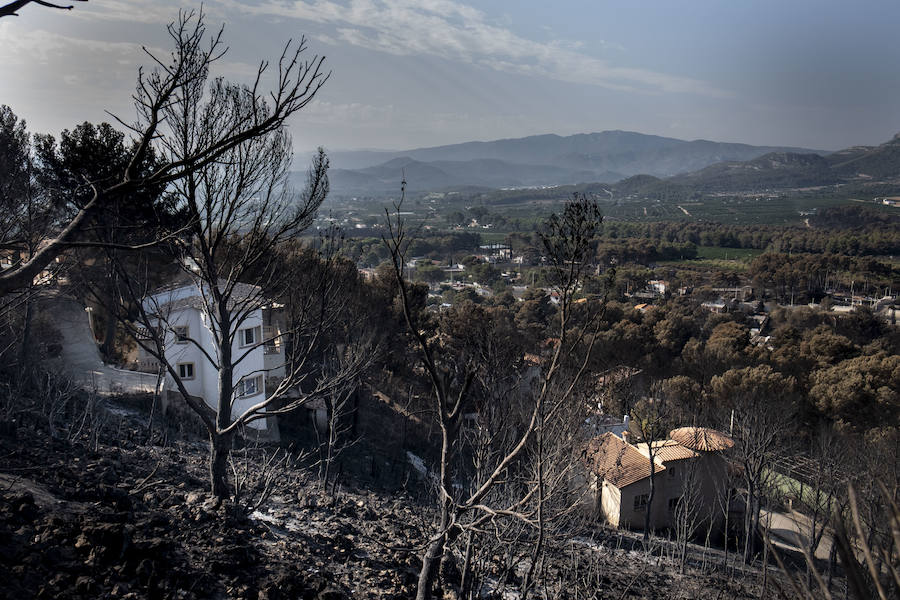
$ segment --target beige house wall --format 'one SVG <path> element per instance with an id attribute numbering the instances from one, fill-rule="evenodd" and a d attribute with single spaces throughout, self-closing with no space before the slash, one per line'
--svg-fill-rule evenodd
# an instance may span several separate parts
<path id="1" fill-rule="evenodd" d="M 724 493 L 728 466 L 722 456 L 712 453 L 702 453 L 697 459 L 668 462 L 666 470 L 656 473 L 654 478 L 655 490 L 651 511 L 651 529 L 659 530 L 674 526 L 674 512 L 669 509 L 669 500 L 683 496 L 684 479 L 689 476 L 690 469 L 696 469 L 695 476 L 700 492 L 697 498 L 699 520 L 707 522 L 710 518 L 718 522 L 722 517 L 722 509 L 718 497 Z M 600 486 L 599 508 L 606 519 L 613 526 L 643 529 L 645 520 L 645 509 L 634 510 L 635 497 L 650 493 L 649 477 L 620 489 L 604 480 Z M 598 489 L 595 483 L 593 489 Z"/>
<path id="2" fill-rule="evenodd" d="M 700 497 L 699 517 L 704 521 L 724 522 L 722 499 L 727 491 L 728 483 L 728 465 L 724 458 L 719 453 L 702 453 L 696 460 L 698 474 Z"/>
<path id="3" fill-rule="evenodd" d="M 621 523 L 620 509 L 621 507 L 622 491 L 617 488 L 604 480 L 601 485 L 600 510 L 610 524 L 615 527 L 619 527 Z"/>
<path id="4" fill-rule="evenodd" d="M 621 491 L 620 526 L 643 529 L 645 521 L 646 509 L 634 510 L 634 501 L 638 496 L 650 493 L 650 482 L 648 477 L 625 487 Z M 650 525 L 652 529 L 662 529 L 670 525 L 669 512 L 668 513 L 669 486 L 664 472 L 654 474 L 655 491 L 653 501 L 650 507 L 651 513 Z"/>

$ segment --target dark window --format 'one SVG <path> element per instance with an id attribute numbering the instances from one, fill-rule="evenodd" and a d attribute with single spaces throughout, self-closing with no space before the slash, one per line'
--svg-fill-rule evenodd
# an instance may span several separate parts
<path id="1" fill-rule="evenodd" d="M 649 494 L 642 494 L 634 497 L 634 503 L 633 507 L 635 511 L 641 511 L 645 510 L 649 501 Z"/>
<path id="2" fill-rule="evenodd" d="M 173 329 L 176 339 L 176 343 L 182 344 L 188 342 L 189 338 L 189 330 L 188 326 L 174 326 Z"/>
<path id="3" fill-rule="evenodd" d="M 178 366 L 179 377 L 182 379 L 194 379 L 194 363 L 180 363 L 176 366 Z"/>
<path id="4" fill-rule="evenodd" d="M 239 331 L 239 342 L 241 346 L 249 346 L 255 344 L 258 340 L 258 336 L 257 332 L 259 328 L 251 327 Z"/>

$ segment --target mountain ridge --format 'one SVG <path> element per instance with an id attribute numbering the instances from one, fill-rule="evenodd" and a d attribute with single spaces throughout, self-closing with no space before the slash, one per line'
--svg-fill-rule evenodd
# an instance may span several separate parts
<path id="1" fill-rule="evenodd" d="M 620 130 L 566 135 L 548 134 L 488 141 L 477 141 L 400 151 L 353 151 L 332 153 L 332 187 L 337 193 L 395 191 L 405 169 L 410 189 L 437 190 L 461 186 L 518 187 L 568 184 L 589 181 L 614 182 L 639 173 L 665 177 L 695 171 L 719 162 L 748 160 L 772 152 L 828 154 L 824 152 L 794 147 L 762 146 L 698 139 L 690 141 Z"/>

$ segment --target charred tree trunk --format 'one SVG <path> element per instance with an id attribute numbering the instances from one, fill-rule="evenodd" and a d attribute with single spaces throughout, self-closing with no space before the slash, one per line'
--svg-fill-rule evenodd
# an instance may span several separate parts
<path id="1" fill-rule="evenodd" d="M 210 473 L 211 492 L 215 497 L 224 500 L 229 496 L 230 492 L 227 475 L 228 459 L 230 455 L 233 437 L 232 434 L 211 433 L 211 440 Z"/>
<path id="2" fill-rule="evenodd" d="M 460 581 L 460 585 L 459 598 L 463 599 L 468 597 L 472 581 L 472 559 L 474 543 L 474 535 L 470 530 L 467 535 L 464 557 L 464 561 Z"/>
<path id="3" fill-rule="evenodd" d="M 102 354 L 106 361 L 110 362 L 113 356 L 115 349 L 115 345 L 116 329 L 118 321 L 118 317 L 114 305 L 115 301 L 114 299 L 106 305 L 106 316 L 104 328 L 104 340 L 102 346 Z"/>
<path id="4" fill-rule="evenodd" d="M 232 349 L 231 340 L 227 332 L 231 332 L 231 315 L 225 299 L 218 301 L 218 323 L 219 333 L 218 348 L 220 365 L 218 381 L 219 395 L 218 408 L 216 416 L 216 431 L 210 433 L 211 441 L 210 481 L 212 494 L 223 501 L 229 494 L 227 467 L 234 433 L 224 433 L 231 424 L 232 410 L 232 398 L 234 393 Z"/>
<path id="5" fill-rule="evenodd" d="M 648 543 L 650 537 L 651 514 L 655 492 L 655 463 L 651 453 L 650 463 L 649 492 L 645 515 L 643 541 Z"/>
<path id="6" fill-rule="evenodd" d="M 326 421 L 325 442 L 321 458 L 322 462 L 322 476 L 323 490 L 327 491 L 331 473 L 331 469 L 336 442 L 336 426 L 335 405 L 333 396 L 327 395 L 324 399 L 326 406 Z"/>
<path id="7" fill-rule="evenodd" d="M 755 551 L 755 538 L 757 533 L 759 514 L 759 507 L 755 487 L 752 481 L 747 481 L 747 496 L 745 522 L 745 539 L 743 559 L 745 564 L 750 564 L 753 555 Z"/>
<path id="8" fill-rule="evenodd" d="M 730 487 L 726 492 L 725 496 L 724 515 L 724 543 L 723 568 L 727 571 L 729 547 L 729 536 L 731 524 L 730 521 L 730 511 L 732 494 Z"/>
<path id="9" fill-rule="evenodd" d="M 531 562 L 523 580 L 521 596 L 522 600 L 527 600 L 531 588 L 535 585 L 534 578 L 538 563 L 542 555 L 546 528 L 544 516 L 545 489 L 544 482 L 544 429 L 543 411 L 540 410 L 540 425 L 537 430 L 537 439 L 538 471 L 537 475 L 538 485 L 538 501 L 537 508 L 538 536 L 531 557 Z"/>
<path id="10" fill-rule="evenodd" d="M 441 496 L 440 505 L 440 524 L 438 530 L 439 534 L 427 545 L 422 557 L 422 566 L 419 577 L 416 600 L 429 600 L 432 596 L 432 592 L 446 548 L 453 542 L 460 533 L 457 527 L 452 526 L 453 514 L 455 503 L 453 499 L 448 495 L 452 489 L 450 469 L 450 455 L 452 442 L 458 431 L 455 419 L 449 419 L 441 399 L 438 409 L 442 412 L 440 422 L 442 439 L 441 454 L 440 477 L 441 486 L 438 492 Z"/>
<path id="11" fill-rule="evenodd" d="M 31 344 L 31 335 L 33 319 L 33 303 L 31 298 L 26 297 L 24 304 L 24 310 L 21 345 L 19 351 L 18 361 L 19 367 L 19 372 L 24 376 L 30 370 Z"/>
<path id="12" fill-rule="evenodd" d="M 445 548 L 449 541 L 450 534 L 449 529 L 452 506 L 450 498 L 445 497 L 441 504 L 441 512 L 440 525 L 438 531 L 443 532 L 428 544 L 422 556 L 422 567 L 420 571 L 418 582 L 416 600 L 430 600 L 441 561 Z"/>

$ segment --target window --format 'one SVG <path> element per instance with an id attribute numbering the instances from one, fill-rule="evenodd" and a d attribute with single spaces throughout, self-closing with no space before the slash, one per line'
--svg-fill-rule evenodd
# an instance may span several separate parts
<path id="1" fill-rule="evenodd" d="M 250 346 L 256 344 L 259 340 L 259 327 L 248 328 L 239 330 L 239 345 L 242 347 Z"/>
<path id="2" fill-rule="evenodd" d="M 172 328 L 175 336 L 176 343 L 180 344 L 184 344 L 188 343 L 189 339 L 189 326 L 176 326 Z"/>
<path id="3" fill-rule="evenodd" d="M 642 494 L 634 497 L 634 506 L 633 504 L 634 511 L 642 511 L 646 509 L 649 499 L 649 494 Z"/>
<path id="4" fill-rule="evenodd" d="M 682 500 L 682 497 L 676 497 L 668 499 L 668 510 L 671 512 L 675 512 Z"/>
<path id="5" fill-rule="evenodd" d="M 180 363 L 177 365 L 179 377 L 182 379 L 194 379 L 194 363 Z"/>
<path id="6" fill-rule="evenodd" d="M 235 391 L 235 396 L 240 397 L 246 397 L 256 395 L 262 391 L 262 383 L 261 376 L 255 376 L 241 379 L 236 386 Z"/>

